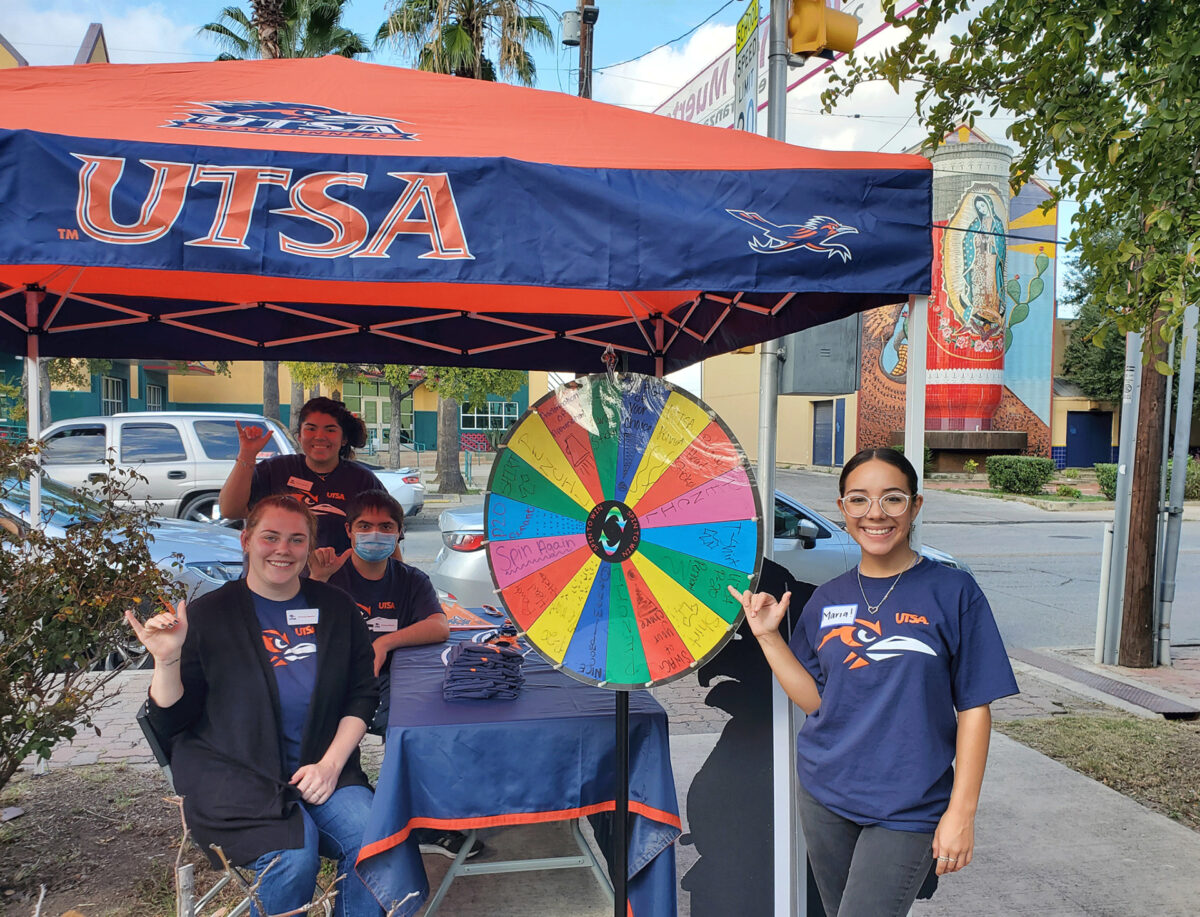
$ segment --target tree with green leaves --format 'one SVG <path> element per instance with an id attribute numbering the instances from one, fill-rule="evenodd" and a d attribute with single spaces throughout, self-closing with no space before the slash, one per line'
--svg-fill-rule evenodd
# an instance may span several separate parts
<path id="1" fill-rule="evenodd" d="M 531 46 L 553 47 L 553 32 L 550 22 L 558 17 L 551 7 L 535 0 L 398 0 L 376 35 L 376 45 L 392 42 L 411 55 L 417 69 L 489 81 L 509 80 L 530 86 L 534 83 L 536 68 L 529 50 Z"/>
<path id="2" fill-rule="evenodd" d="M 1155 513 L 1167 364 L 1160 358 L 1165 344 L 1182 320 L 1183 308 L 1200 294 L 1196 258 L 1200 244 L 1200 193 L 1195 185 L 1200 158 L 1200 69 L 1194 65 L 1200 43 L 1200 0 L 931 0 L 899 22 L 895 17 L 899 3 L 884 0 L 884 11 L 905 35 L 881 54 L 855 57 L 833 74 L 823 100 L 829 111 L 864 82 L 884 79 L 896 90 L 903 81 L 915 81 L 917 110 L 934 144 L 960 123 L 1003 112 L 1013 118 L 1006 135 L 1020 147 L 1010 175 L 1014 189 L 1045 167 L 1056 169 L 1060 183 L 1047 208 L 1064 198 L 1081 202 L 1069 242 L 1094 279 L 1104 314 L 1102 328 L 1144 331 L 1146 344 L 1139 413 L 1124 620 L 1121 635 L 1121 662 L 1130 665 L 1151 665 Z M 943 42 L 943 28 L 962 12 L 974 14 L 964 31 Z M 1115 248 L 1106 242 L 1112 230 L 1120 236 Z"/>
<path id="3" fill-rule="evenodd" d="M 221 50 L 218 60 L 318 57 L 333 54 L 349 58 L 371 52 L 363 37 L 342 25 L 347 0 L 254 0 L 248 13 L 242 6 L 225 6 L 217 20 L 201 27 L 198 34 L 213 40 Z"/>
<path id="4" fill-rule="evenodd" d="M 298 386 L 302 389 L 309 388 L 314 394 L 321 384 L 329 388 L 335 398 L 340 398 L 341 389 L 345 383 L 359 381 L 368 369 L 364 364 L 350 363 L 322 363 L 285 361 L 284 365 L 289 369 L 293 386 Z"/>
<path id="5" fill-rule="evenodd" d="M 527 373 L 521 371 L 477 368 L 447 367 L 425 367 L 425 386 L 438 394 L 438 442 L 436 472 L 439 492 L 460 494 L 466 492 L 466 484 L 459 466 L 460 442 L 459 404 L 484 404 L 489 394 L 505 397 L 514 394 L 527 379 Z"/>

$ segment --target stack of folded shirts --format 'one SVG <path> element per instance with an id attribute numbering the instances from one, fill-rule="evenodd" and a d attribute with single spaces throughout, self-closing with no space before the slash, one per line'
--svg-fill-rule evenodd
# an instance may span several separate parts
<path id="1" fill-rule="evenodd" d="M 523 656 L 521 652 L 506 645 L 484 644 L 465 642 L 452 648 L 447 659 L 443 685 L 443 696 L 447 700 L 497 698 L 502 699 L 515 699 L 524 681 L 522 670 Z"/>

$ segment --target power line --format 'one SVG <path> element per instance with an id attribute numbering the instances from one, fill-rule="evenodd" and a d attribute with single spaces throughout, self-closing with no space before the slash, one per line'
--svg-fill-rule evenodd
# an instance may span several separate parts
<path id="1" fill-rule="evenodd" d="M 594 72 L 599 72 L 631 63 L 685 38 L 696 32 L 699 28 L 706 24 L 733 4 L 736 0 L 727 0 L 727 2 L 695 26 L 678 36 L 634 57 L 604 67 L 594 68 Z"/>

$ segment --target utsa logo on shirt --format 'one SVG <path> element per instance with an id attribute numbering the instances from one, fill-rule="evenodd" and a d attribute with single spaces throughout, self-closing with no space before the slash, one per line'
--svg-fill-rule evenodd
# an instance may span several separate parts
<path id="1" fill-rule="evenodd" d="M 841 662 L 853 670 L 899 656 L 905 653 L 919 653 L 934 656 L 939 655 L 931 646 L 914 637 L 897 635 L 884 637 L 882 622 L 856 618 L 852 623 L 833 628 L 827 632 L 817 647 L 818 651 L 831 641 L 836 639 L 846 646 L 849 651 Z M 901 616 L 911 619 L 921 617 L 905 613 Z M 914 619 L 903 623 L 917 623 Z"/>
<path id="2" fill-rule="evenodd" d="M 288 635 L 282 631 L 274 629 L 267 629 L 262 631 L 262 638 L 273 667 L 282 667 L 302 660 L 315 654 L 317 649 L 314 642 L 304 642 L 292 643 Z"/>
<path id="3" fill-rule="evenodd" d="M 308 507 L 310 511 L 317 515 L 330 514 L 345 516 L 345 511 L 341 508 L 327 502 L 318 502 L 318 497 L 309 492 L 293 488 L 288 495 L 293 497 L 299 502 Z M 331 498 L 339 495 L 327 493 L 326 498 Z"/>

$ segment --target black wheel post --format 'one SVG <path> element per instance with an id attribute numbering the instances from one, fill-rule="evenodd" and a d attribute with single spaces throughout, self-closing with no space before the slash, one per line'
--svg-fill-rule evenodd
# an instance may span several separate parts
<path id="1" fill-rule="evenodd" d="M 628 865 L 629 753 L 629 691 L 617 690 L 616 695 L 616 734 L 615 738 L 616 770 L 616 789 L 613 834 L 614 851 L 610 869 L 614 893 L 614 917 L 627 917 L 627 879 Z"/>

